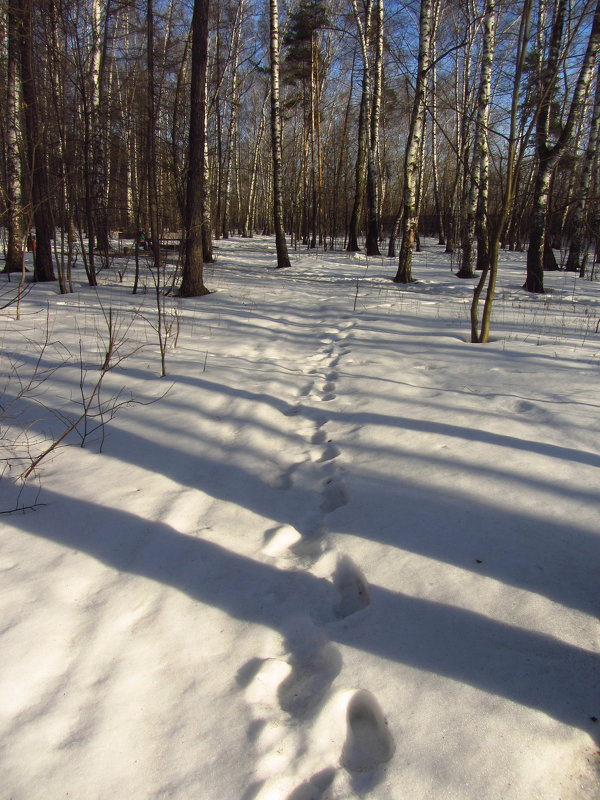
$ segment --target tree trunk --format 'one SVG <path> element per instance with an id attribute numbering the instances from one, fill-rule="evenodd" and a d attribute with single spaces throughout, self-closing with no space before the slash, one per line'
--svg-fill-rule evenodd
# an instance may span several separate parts
<path id="1" fill-rule="evenodd" d="M 379 243 L 380 226 L 379 215 L 379 172 L 378 168 L 379 148 L 379 126 L 381 106 L 382 85 L 383 49 L 383 28 L 384 0 L 376 0 L 375 7 L 375 50 L 372 69 L 369 143 L 367 161 L 367 217 L 366 252 L 368 256 L 380 256 Z"/>
<path id="2" fill-rule="evenodd" d="M 356 252 L 360 251 L 359 238 L 363 207 L 363 199 L 365 194 L 366 184 L 367 156 L 366 137 L 368 114 L 368 97 L 367 78 L 363 68 L 363 83 L 358 123 L 357 146 L 357 154 L 355 166 L 355 193 L 349 225 L 347 251 Z"/>
<path id="3" fill-rule="evenodd" d="M 106 165 L 106 140 L 104 120 L 105 110 L 104 76 L 108 39 L 108 23 L 110 11 L 110 0 L 107 0 L 103 15 L 101 0 L 92 0 L 92 42 L 91 65 L 90 135 L 91 188 L 93 201 L 94 225 L 97 251 L 105 255 L 109 248 L 109 240 L 107 206 Z"/>
<path id="4" fill-rule="evenodd" d="M 586 150 L 583 158 L 583 162 L 579 184 L 578 195 L 573 214 L 572 229 L 569 246 L 569 251 L 566 263 L 566 270 L 571 271 L 581 272 L 582 266 L 582 252 L 587 244 L 585 234 L 585 216 L 590 190 L 593 165 L 598 152 L 600 124 L 600 71 L 596 65 L 596 82 L 592 112 Z"/>
<path id="5" fill-rule="evenodd" d="M 252 160 L 246 210 L 242 232 L 242 237 L 253 237 L 254 212 L 256 195 L 257 177 L 260 150 L 265 126 L 265 105 L 269 95 L 266 95 L 262 105 Z"/>
<path id="6" fill-rule="evenodd" d="M 495 25 L 496 21 L 495 0 L 487 0 L 483 20 L 483 38 L 480 77 L 477 100 L 477 111 L 474 148 L 474 158 L 472 191 L 475 196 L 471 198 L 469 211 L 473 218 L 473 233 L 477 238 L 477 268 L 482 271 L 488 264 L 489 255 L 487 218 L 488 212 L 489 163 L 488 129 L 490 106 L 492 68 L 495 48 Z"/>
<path id="7" fill-rule="evenodd" d="M 17 13 L 20 41 L 22 93 L 23 98 L 27 159 L 33 209 L 33 217 L 36 233 L 36 247 L 34 261 L 34 279 L 41 282 L 55 280 L 53 265 L 52 246 L 54 235 L 44 135 L 40 123 L 38 89 L 34 65 L 33 22 L 33 7 L 32 0 L 21 0 Z"/>
<path id="8" fill-rule="evenodd" d="M 467 3 L 468 18 L 467 31 L 467 40 L 463 60 L 461 95 L 459 104 L 460 122 L 458 126 L 457 139 L 460 144 L 458 151 L 458 169 L 460 173 L 460 201 L 459 228 L 461 257 L 460 255 L 461 266 L 457 274 L 459 278 L 470 279 L 475 276 L 474 267 L 475 257 L 476 217 L 478 197 L 479 165 L 475 150 L 474 139 L 476 134 L 471 131 L 471 119 L 476 118 L 471 96 L 474 94 L 474 83 L 471 78 L 471 71 L 476 35 L 476 18 L 477 10 L 472 3 Z"/>
<path id="9" fill-rule="evenodd" d="M 21 189 L 21 169 L 18 145 L 19 121 L 19 95 L 18 72 L 19 45 L 18 40 L 17 21 L 13 7 L 9 4 L 7 19 L 7 122 L 6 165 L 7 183 L 6 187 L 7 201 L 7 246 L 4 273 L 21 272 L 23 260 L 23 227 Z"/>
<path id="10" fill-rule="evenodd" d="M 419 164 L 426 106 L 426 94 L 431 57 L 432 25 L 432 15 L 433 7 L 432 0 L 422 0 L 420 9 L 419 30 L 419 48 L 416 86 L 406 147 L 404 170 L 404 186 L 403 199 L 404 211 L 402 223 L 402 241 L 400 251 L 398 269 L 393 282 L 400 283 L 408 283 L 413 281 L 412 272 L 412 254 L 418 227 L 418 213 L 417 196 Z"/>
<path id="11" fill-rule="evenodd" d="M 239 0 L 232 36 L 231 49 L 231 92 L 230 115 L 227 137 L 224 170 L 223 190 L 224 190 L 222 221 L 222 235 L 224 239 L 229 238 L 230 228 L 231 194 L 232 176 L 232 166 L 234 158 L 234 150 L 237 137 L 237 131 L 239 100 L 239 71 L 240 37 L 244 14 L 244 0 Z"/>
<path id="12" fill-rule="evenodd" d="M 202 218 L 201 228 L 202 250 L 202 255 L 204 263 L 214 263 L 212 231 L 211 209 L 208 192 L 208 188 L 210 185 L 210 172 L 207 131 L 208 129 L 208 105 L 206 101 L 207 93 L 206 80 L 205 78 L 204 101 L 204 113 L 202 118 L 203 134 L 203 156 L 202 160 L 203 178 L 203 184 L 200 201 L 202 206 L 201 210 Z"/>
<path id="13" fill-rule="evenodd" d="M 438 146 L 437 127 L 438 123 L 437 106 L 437 79 L 436 48 L 435 37 L 432 37 L 432 57 L 433 61 L 431 70 L 430 99 L 431 118 L 432 122 L 431 127 L 431 147 L 433 188 L 436 218 L 438 229 L 438 245 L 446 245 L 444 220 L 440 195 L 438 159 Z M 436 29 L 439 12 L 439 3 L 436 3 L 435 17 Z"/>
<path id="14" fill-rule="evenodd" d="M 273 179 L 273 218 L 275 231 L 277 258 L 277 268 L 285 268 L 291 266 L 287 249 L 283 217 L 282 176 L 282 133 L 279 88 L 279 33 L 278 4 L 277 0 L 270 0 L 270 51 L 271 73 L 271 123 L 272 145 Z"/>
<path id="15" fill-rule="evenodd" d="M 203 250 L 202 231 L 205 194 L 205 153 L 206 77 L 208 57 L 208 22 L 209 0 L 195 0 L 193 9 L 192 30 L 190 113 L 188 171 L 187 178 L 185 246 L 181 285 L 178 296 L 187 297 L 203 296 L 209 293 L 203 281 Z"/>
<path id="16" fill-rule="evenodd" d="M 147 124 L 147 174 L 148 208 L 150 222 L 151 244 L 153 255 L 154 267 L 157 272 L 157 282 L 160 266 L 160 240 L 158 198 L 156 136 L 157 121 L 155 91 L 154 44 L 154 11 L 153 0 L 147 0 L 147 116 L 146 120 Z"/>
<path id="17" fill-rule="evenodd" d="M 570 103 L 567 119 L 557 140 L 553 146 L 548 145 L 550 120 L 556 75 L 565 57 L 563 42 L 564 19 L 567 0 L 558 0 L 553 21 L 548 57 L 543 69 L 541 83 L 541 98 L 536 129 L 537 172 L 535 181 L 532 220 L 530 228 L 530 242 L 527 255 L 527 273 L 524 289 L 534 293 L 543 293 L 544 245 L 546 234 L 549 190 L 552 172 L 571 139 L 576 121 L 582 112 L 583 99 L 588 91 L 593 72 L 593 66 L 600 47 L 600 0 L 596 2 L 593 20 L 584 57 Z"/>
<path id="18" fill-rule="evenodd" d="M 470 312 L 471 324 L 471 342 L 476 343 L 487 343 L 489 339 L 493 303 L 497 276 L 499 245 L 500 239 L 511 210 L 515 192 L 515 178 L 519 170 L 515 166 L 518 136 L 520 85 L 528 50 L 530 20 L 531 16 L 532 0 L 525 0 L 521 11 L 515 70 L 515 75 L 513 79 L 505 186 L 500 207 L 490 240 L 489 249 L 489 263 L 485 264 L 475 290 Z M 490 30 L 489 25 L 495 27 L 495 0 L 486 0 L 486 16 L 490 17 L 485 29 Z M 478 319 L 478 303 L 487 281 L 487 291 L 480 331 Z"/>
<path id="19" fill-rule="evenodd" d="M 464 279 L 472 279 L 475 275 L 474 269 L 475 253 L 476 221 L 477 203 L 478 167 L 475 154 L 465 151 L 465 166 L 463 180 L 463 189 L 461 223 L 461 266 L 457 273 L 457 277 Z M 469 155 L 471 163 L 469 170 Z"/>

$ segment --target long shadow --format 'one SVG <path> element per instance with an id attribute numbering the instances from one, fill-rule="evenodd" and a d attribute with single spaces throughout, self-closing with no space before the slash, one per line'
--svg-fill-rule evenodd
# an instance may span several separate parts
<path id="1" fill-rule="evenodd" d="M 595 617 L 600 616 L 597 565 L 600 561 L 600 538 L 596 533 L 575 524 L 561 524 L 535 514 L 530 515 L 509 508 L 503 498 L 502 507 L 493 507 L 493 496 L 487 503 L 484 496 L 478 501 L 452 492 L 451 484 L 446 492 L 426 485 L 399 483 L 379 474 L 362 475 L 348 481 L 349 504 L 328 517 L 328 526 L 333 531 L 384 544 L 493 579 Z M 487 476 L 481 473 L 472 479 L 485 480 Z"/>
<path id="2" fill-rule="evenodd" d="M 591 565 L 600 561 L 600 538 L 574 524 L 569 527 L 506 509 L 491 508 L 484 495 L 477 503 L 438 489 L 433 495 L 428 487 L 398 486 L 382 475 L 358 475 L 345 525 L 346 531 L 362 538 L 379 541 L 487 575 L 508 584 L 534 591 L 555 601 L 589 613 L 599 613 L 599 597 Z M 229 502 L 235 503 L 281 523 L 290 523 L 305 533 L 306 514 L 301 505 L 306 496 L 274 489 L 259 471 L 254 474 L 236 464 L 237 457 L 245 455 L 237 442 L 228 465 L 224 456 L 233 449 L 219 442 L 219 431 L 206 432 L 196 451 L 184 453 L 163 443 L 150 448 L 145 438 L 123 428 L 106 440 L 104 452 Z M 529 449 L 533 452 L 591 466 L 600 466 L 600 457 L 590 453 L 449 424 L 367 412 L 326 410 L 329 422 L 346 426 L 379 425 L 480 441 L 510 449 Z M 255 406 L 267 406 L 286 417 L 297 411 L 296 407 L 272 395 L 222 385 L 204 378 L 180 375 L 173 379 L 227 399 L 249 401 Z M 532 476 L 531 480 L 518 479 L 533 490 L 562 491 L 568 499 L 587 504 L 594 502 L 580 491 L 543 485 Z M 255 420 L 265 438 L 280 435 L 282 443 L 292 436 Z M 176 407 L 159 423 L 165 430 L 178 428 Z M 485 478 L 506 481 L 506 472 L 499 468 L 497 473 L 484 470 L 473 481 Z M 373 447 L 369 463 L 376 464 L 377 455 L 401 459 L 402 451 L 386 453 Z M 361 519 L 360 508 L 376 508 L 377 525 Z M 484 554 L 484 563 L 475 569 L 474 559 Z M 435 463 L 434 457 L 423 458 L 422 464 Z M 234 408 L 229 409 L 228 420 L 235 419 Z M 310 419 L 310 409 L 300 413 Z M 570 569 L 560 573 L 566 563 Z M 200 404 L 196 412 L 202 416 Z M 335 524 L 335 516 L 327 524 Z"/>
<path id="3" fill-rule="evenodd" d="M 367 319 L 360 317 L 359 321 L 361 338 L 354 343 L 358 346 L 388 348 L 390 352 L 396 350 L 401 340 L 404 350 L 412 356 L 418 347 L 424 357 L 423 342 L 433 349 L 426 351 L 429 356 L 433 355 L 447 359 L 451 355 L 458 355 L 465 360 L 479 360 L 488 370 L 490 361 L 498 362 L 507 361 L 507 354 L 513 363 L 524 369 L 530 364 L 551 364 L 554 371 L 568 370 L 572 361 L 559 356 L 553 351 L 545 352 L 545 348 L 537 348 L 535 352 L 519 349 L 519 340 L 507 340 L 507 350 L 479 344 L 475 345 L 466 340 L 465 324 L 452 319 L 448 320 L 446 329 L 432 329 L 432 321 L 426 317 L 402 313 L 402 327 L 396 331 L 384 326 L 379 318 Z M 597 368 L 599 359 L 584 357 L 582 353 L 577 359 L 577 363 L 587 367 Z M 581 331 L 575 331 L 576 335 L 581 336 Z M 367 338 L 368 333 L 372 334 L 372 338 Z M 514 330 L 511 324 L 510 331 Z"/>
<path id="4" fill-rule="evenodd" d="M 381 426 L 434 434 L 487 444 L 515 450 L 522 450 L 553 458 L 571 461 L 600 468 L 600 454 L 565 447 L 459 425 L 396 415 L 392 416 L 371 412 L 336 411 L 327 409 L 330 422 L 359 427 L 369 425 Z M 281 413 L 289 414 L 292 407 L 289 403 L 269 395 L 254 392 L 238 387 L 229 387 L 200 377 L 173 373 L 173 379 L 180 383 L 196 386 L 196 388 L 269 405 Z"/>
<path id="5" fill-rule="evenodd" d="M 333 641 L 471 685 L 479 689 L 541 711 L 566 724 L 581 729 L 598 738 L 598 726 L 591 718 L 600 716 L 600 658 L 595 654 L 550 637 L 495 621 L 480 614 L 372 586 L 370 611 L 354 624 L 333 623 L 328 626 L 328 635 Z M 170 586 L 202 602 L 221 609 L 236 619 L 267 626 L 289 637 L 292 617 L 301 609 L 319 611 L 335 603 L 333 585 L 306 572 L 284 570 L 238 555 L 212 542 L 182 534 L 162 523 L 151 523 L 132 514 L 46 492 L 47 510 L 13 517 L 12 522 L 26 532 L 85 553 L 116 570 L 137 575 Z M 58 513 L 53 525 L 47 526 L 47 515 Z"/>

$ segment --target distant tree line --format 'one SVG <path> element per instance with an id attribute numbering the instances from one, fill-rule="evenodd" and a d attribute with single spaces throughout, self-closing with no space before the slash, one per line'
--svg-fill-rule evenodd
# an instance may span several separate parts
<path id="1" fill-rule="evenodd" d="M 182 231 L 182 295 L 204 294 L 202 264 L 212 260 L 212 240 L 237 235 L 276 234 L 279 267 L 288 266 L 287 247 L 364 249 L 368 255 L 397 256 L 396 282 L 412 282 L 411 258 L 422 234 L 433 235 L 455 258 L 460 277 L 477 281 L 476 296 L 493 295 L 498 248 L 528 251 L 524 289 L 544 292 L 544 270 L 561 268 L 590 276 L 600 243 L 598 130 L 600 117 L 600 0 L 425 0 L 403 3 L 390 0 L 194 0 L 38 0 L 0 0 L 1 181 L 0 208 L 6 272 L 20 271 L 30 230 L 36 229 L 35 280 L 59 280 L 61 291 L 70 291 L 69 258 L 59 257 L 54 239 L 57 228 L 64 239 L 61 253 L 80 249 L 90 285 L 109 251 L 111 230 L 132 236 L 147 230 L 156 264 L 160 263 L 159 241 L 165 232 Z M 486 339 L 473 308 L 473 339 Z"/>

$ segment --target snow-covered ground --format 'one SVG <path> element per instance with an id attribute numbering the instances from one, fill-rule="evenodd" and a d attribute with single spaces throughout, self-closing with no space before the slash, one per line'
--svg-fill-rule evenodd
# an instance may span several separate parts
<path id="1" fill-rule="evenodd" d="M 443 251 L 431 240 L 415 259 L 415 285 L 393 285 L 394 262 L 338 253 L 294 254 L 292 270 L 275 271 L 273 241 L 261 238 L 217 242 L 218 263 L 205 268 L 211 297 L 173 302 L 166 377 L 161 379 L 153 293 L 131 295 L 131 273 L 104 272 L 98 293 L 85 286 L 79 270 L 76 294 L 59 296 L 56 286 L 36 285 L 24 301 L 20 321 L 13 306 L 1 312 L 2 374 L 10 392 L 32 372 L 49 322 L 41 368 L 58 367 L 0 420 L 6 444 L 27 424 L 22 440 L 38 453 L 42 436 L 59 436 L 80 409 L 81 391 L 92 386 L 104 357 L 108 309 L 118 330 L 120 364 L 105 376 L 104 407 L 132 397 L 81 449 L 76 438 L 43 461 L 18 500 L 33 509 L 0 517 L 0 796 L 14 800 L 165 798 L 212 800 L 535 800 L 600 798 L 600 457 L 599 338 L 600 285 L 565 273 L 547 274 L 547 296 L 523 293 L 523 255 L 504 253 L 490 345 L 470 345 L 468 315 L 473 283 L 457 280 Z M 15 487 L 6 474 L 0 486 L 3 510 L 15 504 Z"/>

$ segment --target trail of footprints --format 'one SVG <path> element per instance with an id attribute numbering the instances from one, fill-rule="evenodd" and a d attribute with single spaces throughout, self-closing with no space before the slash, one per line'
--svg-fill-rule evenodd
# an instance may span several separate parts
<path id="1" fill-rule="evenodd" d="M 326 577 L 333 583 L 335 600 L 330 609 L 313 609 L 312 613 L 290 621 L 287 639 L 270 643 L 271 655 L 253 659 L 240 670 L 238 679 L 255 718 L 248 733 L 258 751 L 257 780 L 245 793 L 243 800 L 324 800 L 334 796 L 336 788 L 367 774 L 371 783 L 376 783 L 378 769 L 393 756 L 394 743 L 376 698 L 366 690 L 333 688 L 333 684 L 342 667 L 341 653 L 327 637 L 322 626 L 348 617 L 366 608 L 370 604 L 369 587 L 364 575 L 348 556 L 337 552 L 328 540 L 326 516 L 349 502 L 342 467 L 335 463 L 341 453 L 329 436 L 326 428 L 328 416 L 317 409 L 336 398 L 337 365 L 350 348 L 346 342 L 354 323 L 342 320 L 338 326 L 325 330 L 317 353 L 311 357 L 307 381 L 300 391 L 298 401 L 286 414 L 296 422 L 309 447 L 309 459 L 286 469 L 270 483 L 275 488 L 292 489 L 296 472 L 312 470 L 319 487 L 316 505 L 297 526 L 285 525 L 266 532 L 262 554 L 282 568 L 308 569 L 320 577 Z"/>

